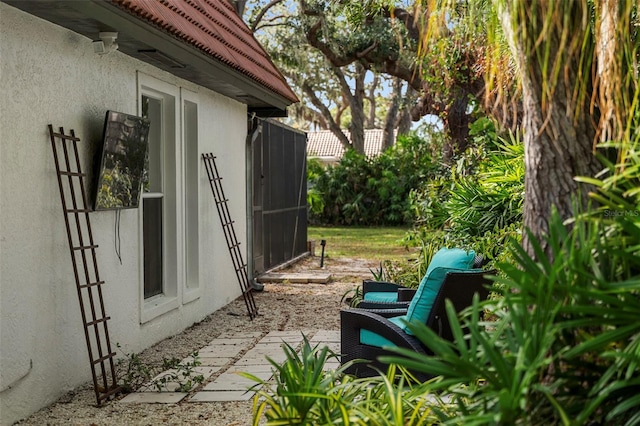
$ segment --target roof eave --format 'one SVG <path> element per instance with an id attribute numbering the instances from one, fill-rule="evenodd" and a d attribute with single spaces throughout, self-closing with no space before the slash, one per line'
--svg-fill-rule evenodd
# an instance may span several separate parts
<path id="1" fill-rule="evenodd" d="M 250 112 L 256 111 L 259 116 L 287 116 L 286 109 L 292 102 L 258 83 L 249 77 L 175 38 L 159 29 L 140 20 L 122 10 L 110 2 L 92 0 L 88 2 L 73 2 L 76 8 L 86 8 L 86 13 L 91 13 L 95 16 L 99 16 L 102 21 L 122 31 L 127 31 L 136 38 L 186 66 L 190 66 L 214 78 L 219 79 L 243 92 L 248 95 L 230 96 L 235 99 L 248 105 Z M 168 65 L 163 70 L 193 82 L 180 70 L 185 68 L 174 68 Z M 124 52 L 144 62 L 149 62 L 144 55 L 137 52 Z M 220 89 L 199 79 L 194 82 L 215 91 Z M 252 98 L 255 98 L 261 102 L 252 102 Z M 153 66 L 160 66 L 156 62 Z M 267 114 L 261 115 L 257 112 Z"/>
<path id="2" fill-rule="evenodd" d="M 249 111 L 261 117 L 282 117 L 287 115 L 286 109 L 293 101 L 263 85 L 243 73 L 152 25 L 128 13 L 109 1 L 95 0 L 65 2 L 65 4 L 83 15 L 95 20 L 100 27 L 98 31 L 116 31 L 120 34 L 118 42 L 120 46 L 119 51 L 184 79 L 222 94 L 247 105 Z M 74 20 L 66 20 L 61 8 L 51 7 L 46 13 L 42 10 L 48 2 L 27 2 L 3 0 L 11 5 L 92 39 L 97 36 L 97 31 L 89 31 L 83 26 L 77 25 Z M 121 43 L 121 34 L 143 45 L 141 50 L 136 43 Z M 153 51 L 155 57 L 150 57 L 149 50 Z"/>

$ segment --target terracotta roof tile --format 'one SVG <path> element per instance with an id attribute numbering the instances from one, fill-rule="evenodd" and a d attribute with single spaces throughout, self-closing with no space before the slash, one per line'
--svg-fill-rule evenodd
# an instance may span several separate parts
<path id="1" fill-rule="evenodd" d="M 311 156 L 324 157 L 332 157 L 341 158 L 345 150 L 338 138 L 330 130 L 322 130 L 324 131 L 307 132 L 307 154 Z M 381 129 L 370 129 L 365 131 L 365 153 L 367 157 L 371 158 L 380 154 L 383 146 L 383 137 L 384 131 Z M 350 141 L 350 133 L 346 130 L 345 134 Z"/>
<path id="2" fill-rule="evenodd" d="M 229 2 L 225 0 L 112 0 L 112 2 L 137 18 L 148 22 L 208 55 L 243 73 L 274 92 L 293 102 L 297 102 L 298 98 L 293 92 L 282 75 L 247 26 L 238 15 Z"/>

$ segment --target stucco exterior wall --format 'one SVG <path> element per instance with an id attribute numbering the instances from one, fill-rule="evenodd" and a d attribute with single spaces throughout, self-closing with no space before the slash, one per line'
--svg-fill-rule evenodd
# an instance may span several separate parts
<path id="1" fill-rule="evenodd" d="M 138 115 L 139 77 L 143 75 L 195 94 L 198 104 L 199 128 L 199 152 L 213 152 L 217 156 L 238 238 L 246 249 L 246 165 L 245 160 L 246 106 L 230 99 L 172 76 L 118 52 L 102 56 L 95 54 L 89 39 L 0 3 L 0 373 L 0 424 L 9 424 L 52 402 L 66 391 L 90 380 L 90 371 L 47 125 L 74 130 L 82 140 L 79 146 L 85 171 L 91 173 L 94 153 L 101 142 L 105 112 L 109 109 Z M 141 324 L 141 288 L 142 284 L 141 217 L 138 209 L 122 210 L 120 220 L 121 264 L 115 252 L 115 211 L 93 212 L 91 218 L 94 238 L 98 247 L 98 264 L 101 278 L 107 283 L 103 287 L 112 345 L 119 343 L 127 353 L 137 352 L 184 329 L 241 295 L 204 168 L 200 160 L 198 199 L 200 217 L 198 222 L 200 267 L 197 297 L 186 297 L 186 290 L 178 284 L 176 308 Z"/>

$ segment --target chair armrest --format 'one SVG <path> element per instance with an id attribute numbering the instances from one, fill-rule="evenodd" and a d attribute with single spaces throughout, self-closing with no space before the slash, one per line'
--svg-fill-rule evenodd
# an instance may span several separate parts
<path id="1" fill-rule="evenodd" d="M 360 309 L 375 310 L 394 310 L 401 313 L 396 314 L 401 315 L 406 314 L 407 310 L 408 310 L 409 302 L 392 302 L 370 301 L 362 301 L 355 307 Z"/>
<path id="2" fill-rule="evenodd" d="M 356 308 L 352 308 L 353 310 L 364 311 L 372 313 L 381 316 L 385 318 L 390 318 L 407 314 L 407 308 L 399 308 L 387 307 L 385 306 L 381 308 L 364 308 L 359 306 Z M 370 304 L 376 304 L 375 302 Z M 383 305 L 385 303 L 380 303 Z"/>
<path id="3" fill-rule="evenodd" d="M 399 288 L 405 288 L 394 283 L 377 281 L 368 280 L 364 280 L 362 288 L 363 288 L 363 295 L 369 292 L 397 292 Z"/>
<path id="4" fill-rule="evenodd" d="M 404 288 L 404 287 L 398 289 L 398 302 L 410 302 L 413 298 L 417 291 L 417 289 L 415 288 Z"/>
<path id="5" fill-rule="evenodd" d="M 370 330 L 392 342 L 398 346 L 408 348 L 420 353 L 426 353 L 425 349 L 416 338 L 407 334 L 398 326 L 380 315 L 366 310 L 356 309 L 344 309 L 340 311 L 341 323 L 341 340 L 343 344 L 343 352 L 345 344 L 360 344 L 360 329 Z"/>

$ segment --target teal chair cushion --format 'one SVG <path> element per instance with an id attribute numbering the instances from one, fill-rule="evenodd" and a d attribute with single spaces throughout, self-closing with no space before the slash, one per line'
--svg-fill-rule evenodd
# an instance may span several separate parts
<path id="1" fill-rule="evenodd" d="M 476 253 L 472 250 L 467 252 L 461 249 L 449 249 L 443 248 L 434 255 L 420 284 L 408 308 L 407 315 L 407 322 L 413 322 L 425 323 L 428 317 L 436 297 L 447 273 L 451 271 L 464 271 L 472 268 Z M 405 332 L 412 334 L 404 327 Z"/>
<path id="2" fill-rule="evenodd" d="M 475 253 L 473 250 L 467 251 L 457 248 L 442 248 L 435 253 L 426 271 L 424 280 L 430 273 L 434 269 L 439 267 L 457 269 L 471 269 L 473 266 L 475 258 Z"/>
<path id="3" fill-rule="evenodd" d="M 363 300 L 373 302 L 397 302 L 397 292 L 367 292 L 364 296 Z"/>
<path id="4" fill-rule="evenodd" d="M 379 347 L 381 348 L 385 346 L 396 346 L 392 342 L 370 330 L 364 329 L 360 329 L 360 342 L 367 345 Z M 405 315 L 401 316 L 389 318 L 389 321 L 399 326 L 404 330 L 406 317 Z"/>

